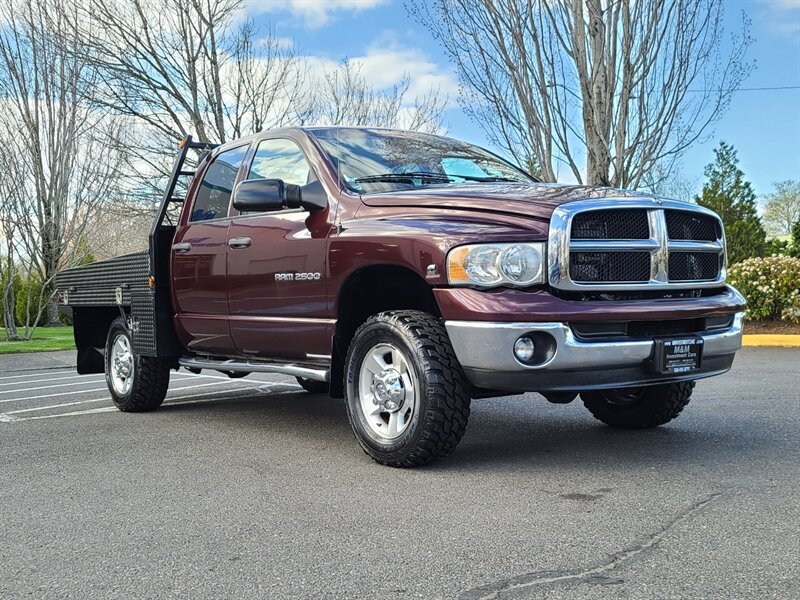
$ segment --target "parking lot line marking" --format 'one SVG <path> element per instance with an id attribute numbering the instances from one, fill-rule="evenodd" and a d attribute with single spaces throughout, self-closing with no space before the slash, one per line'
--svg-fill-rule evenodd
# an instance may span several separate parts
<path id="1" fill-rule="evenodd" d="M 17 402 L 28 400 L 33 400 L 52 397 L 58 397 L 68 395 L 83 393 L 100 392 L 98 391 L 108 390 L 106 386 L 101 388 L 94 388 L 86 390 L 81 390 L 35 396 L 31 397 L 17 398 L 1 399 L 0 403 Z M 23 392 L 26 390 L 16 390 L 19 392 Z"/>
<path id="2" fill-rule="evenodd" d="M 73 380 L 80 380 L 73 383 L 68 383 L 53 385 L 43 386 L 39 388 L 30 388 L 0 391 L 0 394 L 27 391 L 31 391 L 37 389 L 47 389 L 53 387 L 61 387 L 75 385 L 82 383 L 99 383 L 104 380 L 94 381 L 89 381 L 89 377 L 103 376 L 103 374 L 95 374 L 81 375 L 75 374 L 68 377 L 63 377 L 44 379 L 37 379 L 35 383 L 75 379 Z M 199 375 L 179 373 L 171 373 L 171 377 L 176 377 L 182 380 L 194 378 L 211 378 L 229 380 L 231 379 L 227 377 L 219 377 L 211 375 Z M 9 382 L 5 383 L 0 383 L 0 386 L 9 386 L 20 385 L 21 382 Z"/>
<path id="3" fill-rule="evenodd" d="M 260 387 L 269 387 L 279 385 L 295 387 L 301 387 L 287 383 L 283 383 L 260 381 L 235 381 L 228 380 L 224 381 L 213 381 L 210 383 L 202 383 L 199 385 L 190 385 L 173 388 L 169 391 L 193 390 L 202 387 L 207 387 L 213 385 L 221 385 L 224 383 L 229 383 L 237 385 L 242 385 L 246 384 L 250 385 L 253 389 L 257 389 L 252 383 L 258 383 Z M 107 395 L 105 397 L 92 400 L 78 400 L 74 402 L 65 402 L 61 404 L 52 404 L 47 406 L 21 409 L 19 410 L 11 410 L 5 413 L 7 415 L 12 415 L 23 412 L 28 412 L 50 408 L 57 408 L 61 406 L 70 406 L 78 404 L 87 404 L 91 402 L 100 402 L 104 400 L 111 400 Z M 7 400 L 0 400 L 0 402 L 10 402 Z M 27 400 L 30 398 L 22 398 L 19 400 Z M 212 394 L 218 393 L 216 392 L 209 392 Z M 208 394 L 198 394 L 202 396 Z M 187 396 L 178 396 L 184 398 Z M 103 390 L 107 388 L 99 388 Z"/>
<path id="4" fill-rule="evenodd" d="M 48 382 L 73 379 L 77 379 L 82 378 L 83 381 L 89 381 L 85 378 L 97 376 L 103 374 L 97 374 L 83 375 L 73 374 L 73 375 L 66 377 L 47 378 L 34 380 L 37 383 L 44 382 Z M 8 386 L 19 385 L 25 382 L 8 382 L 4 383 L 0 383 L 0 386 Z"/>
<path id="5" fill-rule="evenodd" d="M 71 391 L 20 398 L 16 398 L 0 399 L 0 403 L 17 402 L 28 400 L 34 400 L 52 397 L 57 397 L 82 393 L 89 393 L 107 390 L 107 386 L 100 388 L 94 388 L 87 390 L 83 390 Z M 240 385 L 245 382 L 241 380 L 232 380 L 225 377 L 224 381 L 206 383 L 195 385 L 171 388 L 177 390 L 191 389 L 216 385 L 222 385 L 228 383 L 236 385 Z M 29 390 L 14 390 L 17 392 L 24 392 Z"/>
<path id="6" fill-rule="evenodd" d="M 42 373 L 28 373 L 17 375 L 10 376 L 0 377 L 0 380 L 15 379 L 34 376 L 39 375 L 47 375 L 52 373 L 44 372 Z M 62 368 L 67 369 L 74 369 L 74 367 L 64 367 Z M 62 367 L 59 367 L 60 370 Z"/>
<path id="7" fill-rule="evenodd" d="M 39 411 L 64 407 L 111 400 L 109 396 L 88 400 L 84 400 L 30 408 L 8 411 L 1 414 L 10 415 Z M 254 386 L 247 388 L 236 389 L 230 390 L 237 392 L 242 391 L 246 391 L 250 389 L 259 389 L 264 387 L 285 386 L 301 388 L 299 386 L 279 383 L 267 384 L 263 382 L 250 382 L 253 383 L 259 383 L 258 387 Z M 171 399 L 177 399 L 201 397 L 221 393 L 215 391 L 195 395 L 172 397 L 168 396 L 165 400 L 165 402 Z M 176 390 L 193 389 L 198 386 L 176 388 Z"/>
<path id="8" fill-rule="evenodd" d="M 46 415 L 27 417 L 14 417 L 13 414 L 27 411 L 17 411 L 6 413 L 0 413 L 0 422 L 17 422 L 55 418 L 70 416 L 76 416 L 117 411 L 117 407 L 111 406 L 69 412 L 51 415 Z M 258 394 L 250 394 L 240 395 L 241 392 L 249 392 L 260 389 L 267 386 L 286 387 L 301 389 L 301 386 L 293 384 L 284 384 L 280 383 L 268 384 L 260 381 L 261 385 L 257 388 L 254 387 L 231 390 L 237 392 L 237 395 L 229 396 L 218 398 L 219 401 L 228 400 L 234 400 L 258 397 Z M 218 392 L 206 392 L 206 393 L 189 396 L 182 396 L 175 398 L 167 398 L 167 400 L 182 400 L 178 402 L 166 402 L 161 406 L 166 406 L 208 402 L 210 400 L 199 400 L 198 398 L 215 394 Z M 92 401 L 110 400 L 108 398 L 104 398 Z M 55 405 L 55 407 L 70 405 L 68 404 L 62 405 Z M 55 408 L 53 406 L 43 408 Z"/>
<path id="9" fill-rule="evenodd" d="M 72 386 L 78 385 L 82 385 L 88 383 L 101 383 L 103 380 L 95 381 L 77 381 L 73 383 L 66 383 L 54 384 L 43 386 L 28 388 L 8 390 L 0 391 L 0 394 L 6 394 L 18 392 L 25 392 L 38 390 L 43 389 L 49 389 Z M 39 381 L 35 382 L 39 384 Z"/>

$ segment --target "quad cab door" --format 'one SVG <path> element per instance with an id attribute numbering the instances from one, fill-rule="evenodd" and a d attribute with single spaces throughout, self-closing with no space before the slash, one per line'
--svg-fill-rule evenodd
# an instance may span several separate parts
<path id="1" fill-rule="evenodd" d="M 312 212 L 302 209 L 287 209 L 271 212 L 233 214 L 228 232 L 227 265 L 227 283 L 231 336 L 239 355 L 309 361 L 327 361 L 330 357 L 333 326 L 326 295 L 326 245 L 331 226 L 327 208 Z M 327 195 L 298 143 L 288 138 L 263 139 L 258 145 L 245 179 L 280 179 L 286 184 L 299 185 L 304 199 L 315 194 L 321 196 L 327 206 Z"/>
<path id="2" fill-rule="evenodd" d="M 171 247 L 171 271 L 176 330 L 183 343 L 191 350 L 202 354 L 223 355 L 235 355 L 235 347 L 230 333 L 226 267 L 230 219 L 228 215 L 232 193 L 249 146 L 245 144 L 219 153 L 205 169 L 191 205 L 185 208 Z"/>

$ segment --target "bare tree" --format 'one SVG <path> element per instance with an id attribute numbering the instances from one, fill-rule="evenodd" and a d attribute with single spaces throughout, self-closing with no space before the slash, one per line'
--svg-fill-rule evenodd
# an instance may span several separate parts
<path id="1" fill-rule="evenodd" d="M 369 83 L 362 74 L 359 64 L 345 58 L 337 68 L 325 71 L 314 93 L 316 106 L 311 118 L 319 122 L 334 125 L 397 127 L 434 133 L 443 130 L 443 118 L 447 99 L 435 89 L 430 90 L 424 95 L 409 100 L 410 77 L 406 73 L 398 83 L 386 90 L 378 89 Z"/>
<path id="2" fill-rule="evenodd" d="M 688 202 L 692 202 L 701 187 L 699 178 L 689 178 L 675 165 L 664 165 L 659 163 L 642 176 L 638 188 L 657 195 Z"/>
<path id="3" fill-rule="evenodd" d="M 775 190 L 768 195 L 764 207 L 764 224 L 770 233 L 777 236 L 789 234 L 794 226 L 800 221 L 800 182 L 791 180 L 775 183 Z"/>
<path id="4" fill-rule="evenodd" d="M 3 323 L 7 338 L 13 340 L 18 339 L 18 333 L 15 316 L 16 302 L 16 285 L 17 259 L 16 255 L 17 239 L 17 230 L 12 213 L 12 205 L 18 196 L 22 183 L 16 163 L 8 153 L 10 131 L 0 131 L 0 195 L 0 234 L 3 244 L 0 256 L 0 283 Z"/>
<path id="5" fill-rule="evenodd" d="M 168 138 L 179 139 L 191 134 L 203 141 L 224 142 L 232 137 L 291 122 L 298 107 L 304 105 L 300 100 L 302 70 L 298 68 L 294 49 L 286 47 L 270 32 L 260 37 L 251 20 L 235 26 L 234 19 L 244 0 L 73 0 L 86 6 L 81 42 L 88 51 L 87 59 L 104 74 L 105 86 L 99 100 L 115 111 L 132 117 Z"/>
<path id="6" fill-rule="evenodd" d="M 0 115 L 0 126 L 11 134 L 4 142 L 3 167 L 16 175 L 14 189 L 3 189 L 6 200 L 4 221 L 10 223 L 17 259 L 41 285 L 42 306 L 46 303 L 48 323 L 58 323 L 57 309 L 51 299 L 53 278 L 59 269 L 80 262 L 78 239 L 83 236 L 88 218 L 102 208 L 102 202 L 115 193 L 124 156 L 122 147 L 108 144 L 123 135 L 123 124 L 110 119 L 93 105 L 92 97 L 100 82 L 98 73 L 79 58 L 79 53 L 69 44 L 79 17 L 63 0 L 10 0 L 0 5 L 0 19 L 6 23 L 0 30 L 0 96 L 5 100 Z"/>
<path id="7" fill-rule="evenodd" d="M 408 0 L 409 11 L 433 33 L 455 65 L 463 87 L 462 106 L 485 130 L 489 138 L 524 164 L 534 163 L 544 180 L 556 181 L 559 164 L 565 164 L 579 182 L 635 188 L 655 165 L 672 162 L 726 111 L 732 96 L 751 69 L 743 60 L 750 41 L 746 20 L 740 36 L 723 40 L 723 0 L 436 0 L 431 7 L 421 0 Z"/>

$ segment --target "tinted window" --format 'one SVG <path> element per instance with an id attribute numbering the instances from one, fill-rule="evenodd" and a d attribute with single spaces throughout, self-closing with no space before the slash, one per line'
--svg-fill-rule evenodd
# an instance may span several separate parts
<path id="1" fill-rule="evenodd" d="M 248 174 L 248 179 L 281 179 L 285 183 L 303 186 L 315 180 L 315 176 L 298 145 L 294 141 L 286 139 L 271 139 L 262 141 L 258 146 L 252 165 Z"/>
<path id="2" fill-rule="evenodd" d="M 220 153 L 206 171 L 196 196 L 191 216 L 191 221 L 199 221 L 219 218 L 227 216 L 230 199 L 238 170 L 248 149 L 247 145 L 228 150 Z"/>

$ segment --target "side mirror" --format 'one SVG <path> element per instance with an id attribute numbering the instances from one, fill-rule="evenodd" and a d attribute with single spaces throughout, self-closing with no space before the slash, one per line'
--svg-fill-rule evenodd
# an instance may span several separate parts
<path id="1" fill-rule="evenodd" d="M 301 208 L 300 196 L 300 186 L 285 183 L 279 179 L 254 179 L 241 182 L 237 187 L 233 204 L 234 208 L 241 211 L 256 212 L 278 211 L 287 208 Z"/>

